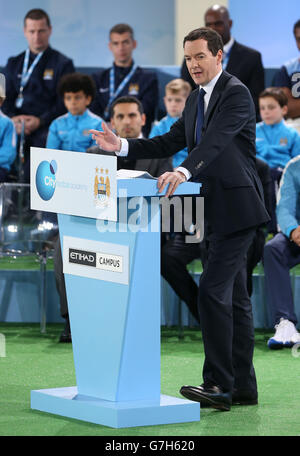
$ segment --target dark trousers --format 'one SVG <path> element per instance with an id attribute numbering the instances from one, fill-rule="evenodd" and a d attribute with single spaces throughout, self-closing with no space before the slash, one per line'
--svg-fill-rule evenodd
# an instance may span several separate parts
<path id="1" fill-rule="evenodd" d="M 276 207 L 277 195 L 282 174 L 282 170 L 281 170 L 274 168 L 270 168 L 271 177 L 272 181 L 271 204 L 271 213 L 270 215 L 271 219 L 268 223 L 268 232 L 275 234 L 278 233 L 277 218 L 276 211 Z"/>
<path id="2" fill-rule="evenodd" d="M 218 385 L 226 391 L 231 391 L 235 388 L 241 390 L 256 392 L 257 387 L 255 373 L 253 365 L 254 337 L 254 332 L 251 302 L 247 291 L 246 270 L 247 252 L 255 234 L 256 228 L 246 230 L 230 235 L 224 236 L 213 234 L 207 237 L 208 247 L 208 257 L 200 280 L 199 293 L 199 311 L 204 345 L 205 357 L 203 369 L 203 377 L 204 383 Z"/>
<path id="3" fill-rule="evenodd" d="M 259 228 L 256 232 L 253 240 L 248 250 L 247 255 L 247 288 L 250 297 L 252 295 L 253 287 L 253 271 L 257 264 L 262 260 L 265 242 L 265 234 L 263 229 Z"/>
<path id="4" fill-rule="evenodd" d="M 300 263 L 300 248 L 281 233 L 279 233 L 265 245 L 264 252 L 264 267 L 267 305 L 271 311 L 275 324 L 279 323 L 280 318 L 288 319 L 296 325 L 297 319 L 294 308 L 293 296 L 290 277 L 290 269 Z"/>
<path id="5" fill-rule="evenodd" d="M 53 253 L 54 270 L 56 285 L 60 300 L 60 312 L 62 317 L 65 318 L 68 316 L 68 309 L 66 291 L 64 274 L 63 273 L 63 268 L 62 255 L 59 234 L 54 243 L 54 255 Z"/>
<path id="6" fill-rule="evenodd" d="M 195 319 L 199 322 L 198 299 L 198 287 L 191 275 L 187 269 L 187 265 L 195 259 L 202 259 L 203 255 L 201 249 L 202 243 L 198 244 L 185 242 L 186 234 L 178 233 L 175 234 L 163 245 L 161 255 L 161 273 L 164 278 L 174 290 L 178 297 L 186 303 L 189 310 Z"/>
<path id="7" fill-rule="evenodd" d="M 7 179 L 8 171 L 4 168 L 0 167 L 0 183 L 3 183 L 7 181 Z"/>
<path id="8" fill-rule="evenodd" d="M 186 243 L 186 235 L 181 233 L 176 233 L 162 245 L 161 260 L 161 274 L 173 289 L 179 298 L 186 303 L 189 310 L 195 319 L 200 323 L 198 305 L 198 287 L 191 275 L 187 269 L 187 265 L 195 259 L 200 259 L 204 265 L 207 259 L 207 246 L 205 240 L 198 244 L 192 243 Z M 265 237 L 263 230 L 258 229 L 248 250 L 247 255 L 247 287 L 249 296 L 251 296 L 253 287 L 252 277 L 253 271 L 257 264 L 262 259 Z"/>

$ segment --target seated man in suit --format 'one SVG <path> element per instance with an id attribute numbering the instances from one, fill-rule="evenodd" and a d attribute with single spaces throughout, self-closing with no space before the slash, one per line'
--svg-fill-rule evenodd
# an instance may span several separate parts
<path id="1" fill-rule="evenodd" d="M 127 24 L 118 24 L 111 28 L 109 35 L 109 48 L 113 55 L 114 59 L 112 67 L 93 75 L 96 84 L 97 92 L 96 97 L 91 106 L 91 111 L 109 121 L 110 111 L 110 107 L 113 101 L 122 96 L 127 95 L 135 96 L 142 102 L 146 118 L 146 122 L 143 128 L 144 135 L 148 135 L 151 129 L 151 125 L 155 118 L 155 113 L 158 100 L 158 81 L 155 73 L 139 66 L 133 61 L 133 52 L 137 45 L 137 42 L 134 37 L 134 30 Z"/>
<path id="2" fill-rule="evenodd" d="M 119 137 L 124 137 L 130 139 L 139 138 L 143 138 L 142 129 L 146 122 L 146 115 L 144 111 L 142 103 L 135 97 L 131 96 L 123 96 L 114 101 L 111 107 L 110 118 L 111 126 Z M 144 171 L 148 171 L 153 177 L 157 177 L 164 172 L 173 170 L 171 158 L 163 159 L 143 159 L 131 160 L 125 157 L 118 157 L 117 165 L 118 169 L 131 169 Z"/>
<path id="3" fill-rule="evenodd" d="M 110 114 L 110 119 L 111 125 L 118 136 L 129 139 L 142 138 L 142 129 L 146 121 L 146 117 L 144 113 L 142 103 L 136 98 L 132 96 L 124 96 L 114 101 L 111 107 Z M 132 160 L 127 158 L 117 157 L 117 169 L 127 169 L 145 171 L 149 172 L 153 177 L 157 177 L 163 173 L 168 171 L 172 171 L 172 162 L 171 158 L 159 159 L 136 159 Z M 59 238 L 55 245 L 54 262 L 55 277 L 58 291 L 60 296 L 61 314 L 67 316 L 68 312 L 67 302 L 64 278 L 62 266 L 62 261 L 60 243 Z M 71 342 L 71 333 L 68 316 L 66 319 L 66 325 L 60 337 L 60 342 Z M 101 153 L 101 149 L 96 145 L 86 150 L 90 153 Z"/>
<path id="4" fill-rule="evenodd" d="M 243 45 L 239 43 L 232 37 L 230 32 L 233 22 L 230 18 L 228 9 L 224 6 L 214 5 L 207 10 L 204 17 L 205 26 L 213 29 L 218 32 L 221 36 L 224 44 L 222 66 L 227 72 L 235 76 L 248 87 L 253 99 L 255 105 L 257 121 L 259 120 L 258 97 L 259 93 L 264 89 L 264 70 L 261 55 L 258 51 Z M 197 87 L 190 76 L 184 60 L 181 70 L 181 77 L 190 83 L 193 89 Z"/>

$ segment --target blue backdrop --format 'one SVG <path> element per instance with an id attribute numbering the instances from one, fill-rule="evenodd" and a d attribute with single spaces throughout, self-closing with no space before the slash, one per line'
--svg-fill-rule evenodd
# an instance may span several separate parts
<path id="1" fill-rule="evenodd" d="M 299 55 L 296 45 L 293 33 L 293 26 L 296 21 L 300 19 L 300 5 L 299 0 L 286 0 L 285 2 L 280 0 L 229 0 L 229 8 L 231 17 L 234 22 L 232 30 L 233 36 L 240 42 L 256 49 L 262 53 L 264 67 L 279 67 L 286 61 Z"/>
<path id="2" fill-rule="evenodd" d="M 112 59 L 107 46 L 109 28 L 119 22 L 128 22 L 135 29 L 138 46 L 135 52 L 135 60 L 142 65 L 175 65 L 174 39 L 176 35 L 175 24 L 175 0 L 115 0 L 111 3 L 106 0 L 38 0 L 15 0 L 11 2 L 0 0 L 1 21 L 0 36 L 0 66 L 5 65 L 8 57 L 23 51 L 26 46 L 26 42 L 23 36 L 23 18 L 28 10 L 35 7 L 41 7 L 49 13 L 53 25 L 52 46 L 74 59 L 76 67 L 103 67 L 110 66 Z M 287 60 L 298 55 L 292 31 L 293 24 L 299 19 L 299 0 L 245 0 L 229 0 L 230 13 L 234 23 L 232 32 L 236 40 L 262 51 L 264 67 L 277 67 Z M 199 18 L 199 25 L 203 24 L 203 18 Z"/>
<path id="3" fill-rule="evenodd" d="M 110 2 L 106 0 L 37 0 L 14 0 L 10 2 L 6 0 L 0 0 L 1 23 L 0 34 L 0 66 L 5 66 L 8 57 L 22 52 L 26 46 L 26 41 L 23 35 L 23 19 L 26 13 L 32 8 L 42 8 L 49 14 L 53 27 L 51 42 L 52 46 L 73 59 L 75 66 L 105 67 L 111 65 L 112 56 L 107 47 L 109 29 L 114 25 L 121 22 L 128 23 L 134 28 L 138 46 L 134 54 L 136 61 L 142 65 L 169 65 L 174 64 L 175 53 L 174 48 L 175 25 L 174 0 L 114 0 Z"/>

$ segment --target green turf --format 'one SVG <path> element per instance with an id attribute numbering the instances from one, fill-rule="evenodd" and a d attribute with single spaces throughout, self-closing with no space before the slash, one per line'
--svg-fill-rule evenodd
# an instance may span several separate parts
<path id="1" fill-rule="evenodd" d="M 47 326 L 47 331 L 45 335 L 40 334 L 38 324 L 7 324 L 1 323 L 0 332 L 5 335 L 6 345 L 6 357 L 0 357 L 0 436 L 7 436 L 141 436 L 285 436 L 300 435 L 300 358 L 293 357 L 290 349 L 272 352 L 267 348 L 266 342 L 271 333 L 256 330 L 255 364 L 259 389 L 259 406 L 234 406 L 229 413 L 210 409 L 201 410 L 201 422 L 132 428 L 118 430 L 36 411 L 30 409 L 30 390 L 37 389 L 72 386 L 76 385 L 71 344 L 58 344 L 58 337 L 62 328 L 59 324 Z M 203 348 L 200 331 L 191 329 L 185 330 L 184 340 L 178 340 L 176 329 L 162 329 L 161 372 L 162 393 L 179 397 L 178 389 L 184 384 L 200 384 L 203 357 Z"/>
<path id="2" fill-rule="evenodd" d="M 24 256 L 16 257 L 10 257 L 0 258 L 0 270 L 40 270 L 40 264 L 39 260 L 37 256 L 33 254 L 33 255 Z M 47 261 L 47 270 L 53 270 L 53 258 L 49 258 Z"/>

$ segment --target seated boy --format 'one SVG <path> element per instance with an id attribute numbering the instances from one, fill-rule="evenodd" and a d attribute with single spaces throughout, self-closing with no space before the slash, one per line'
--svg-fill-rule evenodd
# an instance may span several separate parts
<path id="1" fill-rule="evenodd" d="M 271 87 L 264 90 L 259 97 L 259 106 L 262 122 L 258 123 L 256 127 L 256 145 L 257 157 L 264 161 L 269 165 L 274 186 L 272 208 L 271 223 L 268 230 L 273 233 L 277 233 L 277 226 L 275 210 L 276 204 L 276 196 L 280 179 L 284 168 L 290 159 L 300 154 L 300 137 L 297 131 L 293 128 L 286 125 L 284 121 L 288 109 L 287 105 L 288 101 L 287 97 L 282 89 Z"/>
<path id="2" fill-rule="evenodd" d="M 93 80 L 90 76 L 78 73 L 72 73 L 62 77 L 59 84 L 58 90 L 63 100 L 68 113 L 59 117 L 52 122 L 50 126 L 46 146 L 47 148 L 54 149 L 84 152 L 90 147 L 96 144 L 89 133 L 89 129 L 98 129 L 102 130 L 102 118 L 92 113 L 88 108 L 95 94 L 95 88 Z"/>
<path id="3" fill-rule="evenodd" d="M 256 127 L 256 142 L 257 156 L 261 159 L 268 163 L 271 168 L 276 169 L 281 173 L 289 160 L 300 153 L 300 137 L 297 131 L 293 128 L 286 125 L 283 119 L 287 113 L 287 108 L 288 100 L 282 89 L 270 87 L 264 90 L 259 97 L 259 105 L 262 122 L 258 123 Z"/>
<path id="4" fill-rule="evenodd" d="M 80 152 L 86 152 L 87 149 L 96 144 L 89 133 L 89 129 L 98 129 L 102 130 L 103 119 L 89 111 L 88 107 L 94 97 L 95 89 L 93 80 L 87 75 L 76 73 L 64 75 L 60 81 L 58 90 L 64 101 L 68 113 L 59 117 L 52 122 L 50 126 L 46 146 L 47 148 Z M 60 297 L 60 309 L 62 317 L 66 320 L 64 329 L 60 337 L 60 342 L 71 342 L 71 335 L 64 278 L 62 267 L 60 242 L 59 237 L 55 240 L 54 249 L 54 269 L 57 289 Z"/>
<path id="5" fill-rule="evenodd" d="M 6 181 L 8 172 L 10 171 L 11 166 L 14 161 L 16 157 L 16 136 L 15 129 L 13 121 L 2 113 L 1 109 L 0 110 L 0 182 L 2 183 Z M 1 92 L 0 95 L 0 109 L 3 103 L 5 98 L 4 93 Z"/>
<path id="6" fill-rule="evenodd" d="M 165 94 L 164 101 L 167 113 L 167 115 L 154 125 L 150 133 L 149 138 L 167 133 L 171 127 L 181 116 L 185 106 L 186 100 L 192 90 L 188 82 L 178 78 L 170 81 L 165 88 Z M 186 147 L 180 151 L 173 155 L 172 160 L 173 168 L 178 167 L 186 158 L 188 153 Z"/>

